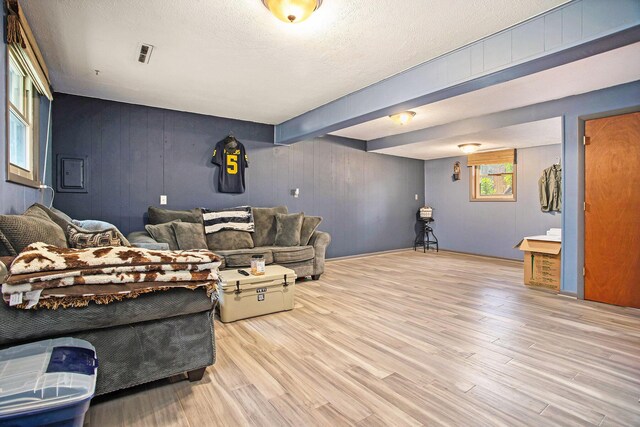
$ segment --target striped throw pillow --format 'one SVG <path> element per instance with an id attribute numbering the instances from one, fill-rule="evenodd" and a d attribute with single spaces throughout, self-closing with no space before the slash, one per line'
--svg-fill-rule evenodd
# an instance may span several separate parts
<path id="1" fill-rule="evenodd" d="M 254 221 L 251 207 L 247 206 L 238 207 L 216 211 L 202 208 L 203 221 L 206 234 L 210 234 L 224 230 L 234 230 L 239 231 L 254 232 Z"/>

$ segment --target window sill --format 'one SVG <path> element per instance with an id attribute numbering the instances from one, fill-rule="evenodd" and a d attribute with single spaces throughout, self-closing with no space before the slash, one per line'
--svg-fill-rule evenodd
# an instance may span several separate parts
<path id="1" fill-rule="evenodd" d="M 40 182 L 28 178 L 13 174 L 9 174 L 9 175 L 6 180 L 6 182 L 10 182 L 16 184 L 38 189 L 40 188 Z"/>
<path id="2" fill-rule="evenodd" d="M 508 199 L 504 198 L 488 198 L 476 199 L 470 198 L 469 202 L 516 202 L 517 200 L 516 198 L 512 198 Z"/>

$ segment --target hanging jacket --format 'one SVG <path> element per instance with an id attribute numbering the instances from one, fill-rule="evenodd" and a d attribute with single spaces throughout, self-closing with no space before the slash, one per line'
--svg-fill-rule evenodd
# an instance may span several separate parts
<path id="1" fill-rule="evenodd" d="M 557 211 L 561 211 L 562 205 L 562 196 L 561 192 L 562 180 L 562 167 L 558 164 L 554 164 L 554 165 L 544 170 L 538 182 L 539 186 L 539 193 L 541 208 L 543 212 Z"/>

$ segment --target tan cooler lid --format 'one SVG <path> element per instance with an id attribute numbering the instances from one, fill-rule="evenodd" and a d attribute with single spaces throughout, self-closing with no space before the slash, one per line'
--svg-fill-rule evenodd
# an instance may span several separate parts
<path id="1" fill-rule="evenodd" d="M 265 274 L 257 276 L 252 275 L 248 276 L 244 276 L 237 271 L 239 269 L 224 270 L 219 272 L 220 283 L 223 290 L 230 286 L 235 288 L 237 281 L 242 285 L 247 285 L 255 283 L 270 282 L 275 280 L 284 279 L 285 275 L 287 276 L 287 281 L 293 281 L 297 278 L 295 271 L 278 265 L 268 265 L 265 269 Z M 250 268 L 244 268 L 244 270 L 250 273 Z"/>

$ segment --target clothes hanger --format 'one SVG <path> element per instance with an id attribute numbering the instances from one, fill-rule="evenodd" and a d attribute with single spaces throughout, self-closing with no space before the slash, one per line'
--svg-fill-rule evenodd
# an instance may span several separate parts
<path id="1" fill-rule="evenodd" d="M 233 133 L 233 131 L 231 131 L 225 139 L 225 147 L 227 148 L 234 149 L 238 146 L 238 142 Z"/>

